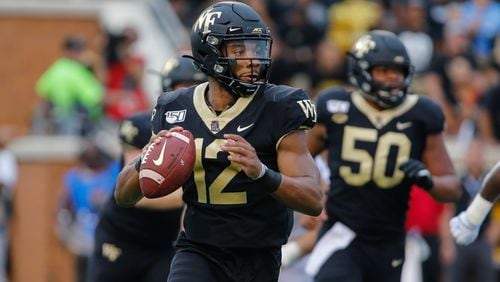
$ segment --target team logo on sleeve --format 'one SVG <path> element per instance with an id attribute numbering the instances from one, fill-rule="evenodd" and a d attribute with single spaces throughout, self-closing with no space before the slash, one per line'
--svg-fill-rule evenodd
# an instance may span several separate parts
<path id="1" fill-rule="evenodd" d="M 179 123 L 184 121 L 186 116 L 186 110 L 182 110 L 178 111 L 169 111 L 165 113 L 165 118 L 166 122 L 170 124 Z"/>
<path id="2" fill-rule="evenodd" d="M 297 101 L 297 102 L 301 108 L 307 118 L 312 120 L 314 122 L 318 121 L 317 120 L 317 115 L 315 107 L 313 103 L 308 99 L 307 100 L 303 100 Z"/>

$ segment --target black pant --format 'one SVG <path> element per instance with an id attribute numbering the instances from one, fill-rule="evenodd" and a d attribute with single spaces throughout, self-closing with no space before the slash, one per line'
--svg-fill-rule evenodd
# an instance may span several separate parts
<path id="1" fill-rule="evenodd" d="M 143 244 L 129 240 L 119 236 L 115 236 L 99 227 L 96 231 L 96 238 L 94 250 L 89 262 L 87 278 L 87 282 L 108 282 L 112 281 L 129 282 L 155 282 L 166 281 L 169 273 L 170 265 L 173 256 L 174 250 L 172 243 L 164 246 L 154 246 Z"/>
<path id="2" fill-rule="evenodd" d="M 198 244 L 188 241 L 181 235 L 178 241 L 176 253 L 172 262 L 170 274 L 168 278 L 168 282 L 190 282 L 194 281 L 199 282 L 274 282 L 278 281 L 279 274 L 281 263 L 281 247 L 259 248 L 260 249 L 247 248 L 220 248 Z"/>
<path id="3" fill-rule="evenodd" d="M 367 242 L 354 239 L 349 246 L 332 254 L 320 269 L 314 280 L 316 282 L 382 282 L 400 282 L 402 268 L 404 261 L 404 241 L 401 240 L 393 242 Z"/>

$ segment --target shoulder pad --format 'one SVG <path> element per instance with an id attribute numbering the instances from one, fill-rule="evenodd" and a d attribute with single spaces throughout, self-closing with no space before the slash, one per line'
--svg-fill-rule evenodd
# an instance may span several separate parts
<path id="1" fill-rule="evenodd" d="M 158 97 L 157 101 L 157 105 L 164 105 L 168 104 L 173 101 L 177 99 L 181 94 L 181 93 L 185 92 L 186 89 L 182 88 L 177 90 L 164 92 Z"/>
<path id="2" fill-rule="evenodd" d="M 152 129 L 155 134 L 164 129 L 168 129 L 169 125 L 165 123 L 163 118 L 166 111 L 170 108 L 175 104 L 186 104 L 187 99 L 193 99 L 189 94 L 193 92 L 194 87 L 190 87 L 188 88 L 183 88 L 173 91 L 169 92 L 165 92 L 158 97 L 156 105 L 153 111 L 152 118 Z"/>
<path id="3" fill-rule="evenodd" d="M 264 93 L 265 99 L 267 99 L 273 103 L 272 110 L 275 113 L 280 113 L 280 115 L 276 116 L 276 121 L 279 122 L 280 126 L 283 131 L 279 133 L 283 135 L 293 130 L 302 129 L 309 129 L 313 127 L 317 118 L 315 107 L 311 101 L 309 95 L 304 90 L 287 86 L 279 85 L 271 85 L 265 89 Z"/>
<path id="4" fill-rule="evenodd" d="M 344 88 L 338 87 L 333 88 L 329 88 L 324 90 L 319 93 L 317 98 L 316 105 L 317 112 L 318 116 L 318 123 L 327 123 L 333 113 L 347 114 L 351 103 L 351 93 Z"/>
<path id="5" fill-rule="evenodd" d="M 418 112 L 418 115 L 422 118 L 426 128 L 426 131 L 430 133 L 438 133 L 444 130 L 445 123 L 445 119 L 443 111 L 441 107 L 433 100 L 427 97 L 423 96 L 418 96 L 418 101 L 415 107 Z"/>

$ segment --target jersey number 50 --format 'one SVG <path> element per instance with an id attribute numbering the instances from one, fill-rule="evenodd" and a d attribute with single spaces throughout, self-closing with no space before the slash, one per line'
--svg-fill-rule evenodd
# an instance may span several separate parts
<path id="1" fill-rule="evenodd" d="M 347 126 L 344 129 L 341 157 L 343 160 L 353 162 L 359 164 L 359 171 L 354 171 L 351 166 L 340 166 L 339 173 L 346 183 L 353 186 L 362 186 L 366 184 L 371 180 L 379 187 L 383 189 L 391 188 L 400 183 L 404 177 L 404 173 L 398 168 L 399 164 L 409 159 L 411 147 L 411 142 L 406 135 L 398 132 L 387 132 L 379 137 L 376 129 Z M 376 144 L 375 155 L 373 156 L 366 150 L 355 147 L 357 141 L 366 142 L 377 142 L 378 137 L 378 143 Z M 387 175 L 388 161 L 396 162 L 391 166 L 395 168 L 392 175 Z M 397 152 L 397 157 L 389 160 L 389 153 L 391 148 L 395 148 Z"/>

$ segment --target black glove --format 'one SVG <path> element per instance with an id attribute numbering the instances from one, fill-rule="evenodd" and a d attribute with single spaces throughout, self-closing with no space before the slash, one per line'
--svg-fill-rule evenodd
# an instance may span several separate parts
<path id="1" fill-rule="evenodd" d="M 426 166 L 421 162 L 417 160 L 413 159 L 409 159 L 408 161 L 404 163 L 399 167 L 405 174 L 406 179 L 420 187 L 428 191 L 433 187 L 433 183 L 432 176 Z"/>

